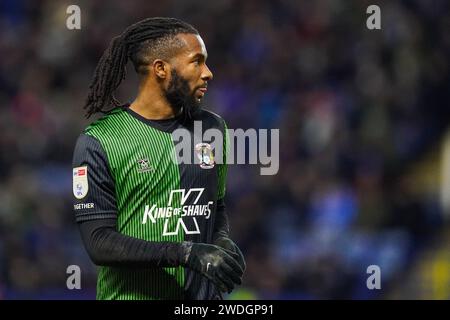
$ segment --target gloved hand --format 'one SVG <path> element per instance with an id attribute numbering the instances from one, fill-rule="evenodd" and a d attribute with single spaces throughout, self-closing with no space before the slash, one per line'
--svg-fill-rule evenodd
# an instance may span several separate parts
<path id="1" fill-rule="evenodd" d="M 233 258 L 223 249 L 215 245 L 211 244 L 184 242 L 185 254 L 185 258 L 181 264 L 198 272 L 206 277 L 216 284 L 221 291 L 231 293 L 237 283 L 239 286 L 242 282 L 243 270 L 238 262 Z"/>
<path id="2" fill-rule="evenodd" d="M 216 245 L 222 248 L 232 257 L 238 262 L 243 271 L 245 271 L 246 267 L 246 263 L 243 255 L 241 251 L 234 241 L 233 241 L 229 238 L 225 236 L 221 236 L 212 242 Z"/>

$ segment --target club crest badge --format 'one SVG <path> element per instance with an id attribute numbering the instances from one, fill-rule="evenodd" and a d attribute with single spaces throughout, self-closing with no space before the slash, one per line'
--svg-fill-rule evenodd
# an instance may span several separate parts
<path id="1" fill-rule="evenodd" d="M 87 167 L 88 166 L 82 166 L 84 167 L 79 167 L 73 168 L 73 192 L 74 196 L 78 199 L 82 199 L 87 195 L 88 191 Z"/>
<path id="2" fill-rule="evenodd" d="M 214 167 L 215 163 L 211 145 L 207 143 L 199 143 L 195 146 L 195 150 L 198 160 L 199 158 L 200 163 L 200 167 L 203 169 L 210 169 Z"/>

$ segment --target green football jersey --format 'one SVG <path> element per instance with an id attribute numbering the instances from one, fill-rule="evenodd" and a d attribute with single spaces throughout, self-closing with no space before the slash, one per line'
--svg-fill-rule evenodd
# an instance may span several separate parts
<path id="1" fill-rule="evenodd" d="M 197 136 L 193 124 L 184 124 L 179 117 L 165 120 L 147 120 L 125 106 L 114 110 L 90 125 L 78 139 L 74 154 L 73 169 L 74 180 L 75 214 L 78 223 L 98 219 L 117 219 L 117 232 L 128 236 L 152 242 L 166 241 L 175 242 L 189 241 L 208 243 L 212 242 L 215 215 L 218 204 L 222 205 L 225 193 L 226 165 L 225 151 L 221 163 L 217 163 L 210 145 Z M 209 299 L 218 293 L 213 284 L 205 278 L 187 268 L 131 267 L 100 266 L 98 271 L 97 292 L 97 299 Z M 201 123 L 203 131 L 214 128 L 226 133 L 225 123 L 219 116 L 203 109 L 194 120 Z M 192 152 L 191 163 L 181 163 L 173 134 L 179 129 L 184 129 L 191 141 L 183 141 L 184 145 L 191 146 Z M 226 151 L 226 134 L 224 134 L 223 145 Z M 202 159 L 199 164 L 194 158 Z"/>

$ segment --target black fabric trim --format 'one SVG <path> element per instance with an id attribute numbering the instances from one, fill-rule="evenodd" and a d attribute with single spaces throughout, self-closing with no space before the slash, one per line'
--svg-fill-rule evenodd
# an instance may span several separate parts
<path id="1" fill-rule="evenodd" d="M 178 126 L 180 122 L 182 116 L 181 114 L 169 119 L 160 119 L 156 120 L 150 119 L 145 118 L 139 114 L 129 108 L 130 104 L 127 104 L 122 107 L 129 115 L 146 124 L 158 130 L 169 133 L 173 132 Z"/>
<path id="2" fill-rule="evenodd" d="M 114 219 L 117 218 L 117 213 L 115 212 L 110 212 L 108 213 L 98 213 L 94 214 L 90 213 L 78 214 L 75 215 L 75 221 L 78 223 L 86 221 L 101 219 L 106 219 L 106 218 L 110 219 Z"/>

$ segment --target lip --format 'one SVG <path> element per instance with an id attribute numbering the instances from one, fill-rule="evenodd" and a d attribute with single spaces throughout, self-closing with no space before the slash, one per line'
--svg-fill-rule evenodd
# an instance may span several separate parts
<path id="1" fill-rule="evenodd" d="M 207 88 L 205 87 L 200 87 L 202 88 L 198 88 L 197 90 L 199 98 L 200 98 L 204 97 L 207 91 Z"/>

